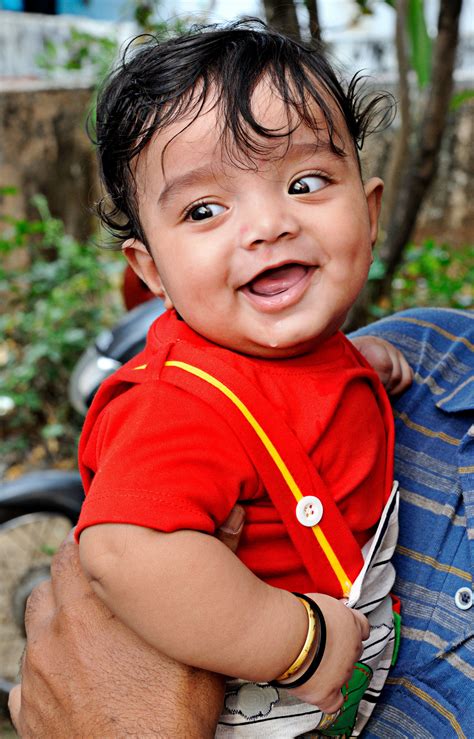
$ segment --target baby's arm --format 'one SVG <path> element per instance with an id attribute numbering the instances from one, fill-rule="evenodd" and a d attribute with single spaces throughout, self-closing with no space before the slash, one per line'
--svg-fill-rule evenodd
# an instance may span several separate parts
<path id="1" fill-rule="evenodd" d="M 298 655 L 305 640 L 308 625 L 306 611 L 301 602 L 292 594 L 265 584 L 254 575 L 219 541 L 212 536 L 189 530 L 165 533 L 131 525 L 108 524 L 89 527 L 80 536 L 81 562 L 92 583 L 93 588 L 111 610 L 128 626 L 158 650 L 181 662 L 223 674 L 258 681 L 272 680 L 284 672 Z M 328 617 L 328 648 L 317 675 L 326 663 L 324 680 L 309 690 L 305 699 L 318 704 L 329 696 L 328 711 L 353 664 L 360 654 L 366 620 L 328 596 L 314 596 Z M 328 679 L 327 668 L 330 663 L 334 668 Z"/>
<path id="2" fill-rule="evenodd" d="M 268 586 L 251 573 L 227 547 L 210 535 L 188 530 L 166 533 L 132 525 L 106 524 L 87 528 L 81 535 L 79 544 L 81 561 L 95 591 L 112 611 L 128 626 L 154 647 L 180 662 L 229 675 L 252 680 L 269 680 L 282 673 L 291 663 L 306 638 L 307 622 L 304 606 L 291 593 Z"/>
<path id="3" fill-rule="evenodd" d="M 405 390 L 411 385 L 413 378 L 413 373 L 411 368 L 404 356 L 396 347 L 389 342 L 376 336 L 368 336 L 352 337 L 351 341 L 358 350 L 372 366 L 378 375 L 387 392 L 392 395 L 397 395 Z"/>

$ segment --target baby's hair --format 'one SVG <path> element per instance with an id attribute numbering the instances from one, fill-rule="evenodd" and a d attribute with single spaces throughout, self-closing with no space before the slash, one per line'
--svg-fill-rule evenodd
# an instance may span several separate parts
<path id="1" fill-rule="evenodd" d="M 277 140 L 286 139 L 288 144 L 292 132 L 302 121 L 318 134 L 322 127 L 319 117 L 322 113 L 329 145 L 338 156 L 347 155 L 334 119 L 334 102 L 342 115 L 356 152 L 362 147 L 365 135 L 387 123 L 393 107 L 391 98 L 385 93 L 367 96 L 362 89 L 360 74 L 355 75 L 345 89 L 333 70 L 321 45 L 311 46 L 296 42 L 270 29 L 259 19 L 246 19 L 226 25 L 194 28 L 188 33 L 162 42 L 150 35 L 137 37 L 126 48 L 119 66 L 109 75 L 99 94 L 96 112 L 95 135 L 101 177 L 108 195 L 98 204 L 98 211 L 105 227 L 117 239 L 137 238 L 147 244 L 139 218 L 134 171 L 137 157 L 158 131 L 186 116 L 183 130 L 197 118 L 204 108 L 216 107 L 222 124 L 220 139 L 224 154 L 238 167 L 256 167 L 255 157 L 271 157 Z M 259 81 L 266 76 L 286 108 L 287 125 L 278 129 L 265 127 L 253 116 L 252 95 Z"/>

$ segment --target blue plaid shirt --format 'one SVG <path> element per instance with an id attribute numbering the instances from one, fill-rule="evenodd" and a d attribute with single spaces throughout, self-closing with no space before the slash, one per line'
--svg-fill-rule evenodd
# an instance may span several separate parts
<path id="1" fill-rule="evenodd" d="M 474 612 L 472 582 L 474 553 L 474 312 L 446 309 L 415 309 L 400 313 L 371 325 L 356 333 L 376 335 L 387 339 L 401 350 L 414 369 L 415 377 L 412 387 L 395 401 L 396 441 L 395 474 L 401 489 L 400 536 L 394 563 L 398 572 L 394 593 L 402 600 L 402 636 L 398 662 L 391 671 L 372 718 L 363 734 L 364 738 L 377 737 L 382 739 L 474 737 Z"/>

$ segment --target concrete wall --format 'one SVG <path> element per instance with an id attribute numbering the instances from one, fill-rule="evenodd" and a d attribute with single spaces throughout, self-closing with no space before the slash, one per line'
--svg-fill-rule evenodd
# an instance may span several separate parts
<path id="1" fill-rule="evenodd" d="M 95 224 L 90 211 L 90 205 L 97 193 L 96 172 L 93 150 L 85 132 L 85 121 L 91 98 L 90 89 L 47 89 L 38 82 L 17 81 L 9 87 L 6 83 L 0 84 L 0 186 L 12 186 L 18 189 L 18 195 L 4 197 L 0 202 L 0 213 L 32 217 L 36 214 L 29 201 L 34 194 L 41 193 L 47 197 L 52 213 L 65 221 L 67 231 L 81 238 L 91 233 Z"/>

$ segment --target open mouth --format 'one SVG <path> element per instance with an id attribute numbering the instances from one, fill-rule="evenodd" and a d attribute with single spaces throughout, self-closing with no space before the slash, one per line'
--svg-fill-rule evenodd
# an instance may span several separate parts
<path id="1" fill-rule="evenodd" d="M 261 273 L 247 284 L 248 290 L 255 295 L 269 297 L 283 293 L 299 283 L 305 277 L 309 270 L 308 266 L 296 263 L 292 263 L 269 269 Z"/>
<path id="2" fill-rule="evenodd" d="M 243 286 L 241 290 L 252 302 L 262 308 L 270 310 L 284 307 L 298 300 L 304 292 L 309 281 L 316 267 L 295 262 L 268 269 L 262 272 Z"/>

